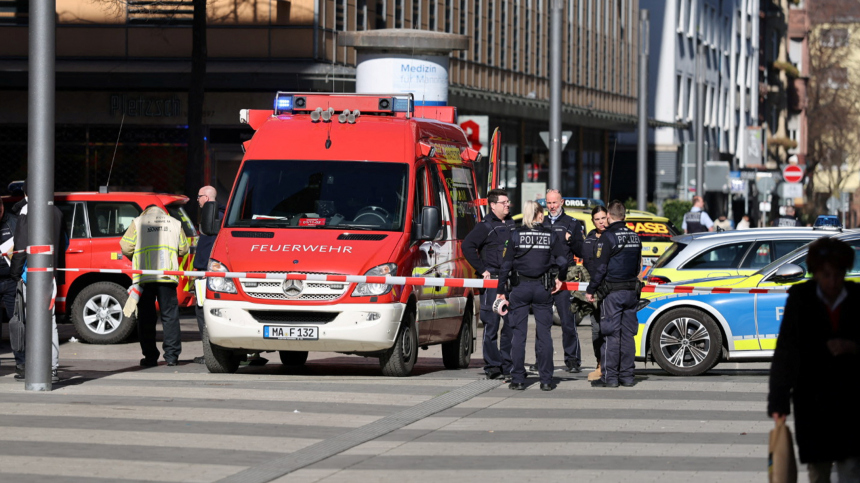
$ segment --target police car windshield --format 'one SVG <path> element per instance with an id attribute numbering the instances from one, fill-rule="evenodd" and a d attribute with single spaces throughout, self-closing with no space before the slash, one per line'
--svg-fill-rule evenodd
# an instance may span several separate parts
<path id="1" fill-rule="evenodd" d="M 323 228 L 344 228 L 389 231 L 399 231 L 403 229 L 405 214 L 408 177 L 408 165 L 400 163 L 341 161 L 289 161 L 251 160 L 244 163 L 226 216 L 225 227 L 253 227 L 318 229 Z"/>

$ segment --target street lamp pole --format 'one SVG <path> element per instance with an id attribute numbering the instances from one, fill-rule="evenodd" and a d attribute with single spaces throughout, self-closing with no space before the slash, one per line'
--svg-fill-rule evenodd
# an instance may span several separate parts
<path id="1" fill-rule="evenodd" d="M 562 96 L 561 79 L 562 21 L 564 6 L 563 0 L 551 0 L 550 53 L 550 98 L 549 145 L 550 149 L 549 166 L 549 188 L 562 190 L 561 181 L 561 154 L 562 150 L 561 127 Z"/>
<path id="2" fill-rule="evenodd" d="M 639 70 L 638 137 L 637 160 L 637 202 L 639 210 L 646 210 L 647 206 L 647 120 L 648 74 L 649 39 L 649 10 L 641 10 L 639 26 L 640 36 Z"/>

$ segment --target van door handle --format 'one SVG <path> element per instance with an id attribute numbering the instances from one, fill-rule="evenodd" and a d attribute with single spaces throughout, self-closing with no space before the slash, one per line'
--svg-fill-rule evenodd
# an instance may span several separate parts
<path id="1" fill-rule="evenodd" d="M 84 253 L 84 250 L 74 250 L 69 249 L 66 253 L 78 254 L 79 253 Z"/>

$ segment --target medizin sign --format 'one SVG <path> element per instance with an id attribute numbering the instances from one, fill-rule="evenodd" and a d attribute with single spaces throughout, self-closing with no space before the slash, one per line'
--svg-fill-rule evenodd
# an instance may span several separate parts
<path id="1" fill-rule="evenodd" d="M 804 173 L 802 168 L 797 165 L 790 164 L 784 167 L 782 172 L 784 181 L 788 183 L 799 183 L 803 178 Z"/>

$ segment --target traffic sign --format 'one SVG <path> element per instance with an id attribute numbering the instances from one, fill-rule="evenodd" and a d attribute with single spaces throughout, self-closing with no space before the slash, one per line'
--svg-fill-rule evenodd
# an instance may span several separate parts
<path id="1" fill-rule="evenodd" d="M 788 183 L 799 183 L 803 178 L 803 170 L 800 166 L 792 164 L 788 164 L 783 169 L 783 179 Z"/>
<path id="2" fill-rule="evenodd" d="M 563 150 L 572 136 L 572 131 L 563 131 L 561 138 L 561 149 Z M 547 147 L 547 148 L 551 148 L 550 147 L 549 131 L 541 131 L 539 134 L 541 138 Z"/>

